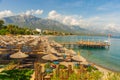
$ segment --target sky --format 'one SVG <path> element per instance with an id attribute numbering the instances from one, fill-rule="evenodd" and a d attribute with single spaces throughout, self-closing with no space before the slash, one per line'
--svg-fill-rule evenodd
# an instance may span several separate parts
<path id="1" fill-rule="evenodd" d="M 120 30 L 120 21 L 119 23 L 120 15 L 120 0 L 0 0 L 0 18 L 9 16 L 20 15 L 24 15 L 22 14 L 29 15 L 34 15 L 38 17 L 51 19 L 59 21 L 67 25 L 78 25 L 81 27 L 90 29 L 95 30 L 111 30 L 115 32 L 117 31 L 118 33 Z"/>

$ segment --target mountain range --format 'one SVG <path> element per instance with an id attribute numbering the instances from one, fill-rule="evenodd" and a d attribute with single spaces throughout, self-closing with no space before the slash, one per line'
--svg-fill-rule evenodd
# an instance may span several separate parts
<path id="1" fill-rule="evenodd" d="M 44 19 L 36 17 L 37 16 L 29 15 L 19 15 L 15 16 L 5 17 L 3 19 L 5 22 L 5 24 L 12 24 L 17 25 L 21 27 L 27 27 L 33 29 L 38 28 L 44 30 L 53 30 L 61 32 L 77 33 L 84 33 L 88 32 L 88 30 L 81 28 L 78 26 L 70 26 L 60 23 L 60 22 L 48 19 Z"/>
<path id="2" fill-rule="evenodd" d="M 88 30 L 80 27 L 78 26 L 74 26 L 70 25 L 72 26 L 68 25 L 70 26 L 64 24 L 57 21 L 56 21 L 49 19 L 45 19 L 41 18 L 31 15 L 17 15 L 15 16 L 6 17 L 2 18 L 5 22 L 6 26 L 8 24 L 12 24 L 17 25 L 21 27 L 27 27 L 33 29 L 40 28 L 38 29 L 47 30 L 52 30 L 60 32 L 72 33 L 77 34 L 88 34 L 89 33 L 90 35 L 91 31 Z"/>
<path id="3" fill-rule="evenodd" d="M 17 25 L 21 27 L 27 27 L 33 29 L 40 28 L 38 29 L 47 30 L 52 30 L 61 32 L 65 32 L 77 34 L 100 34 L 102 33 L 98 30 L 97 32 L 95 31 L 90 30 L 79 27 L 81 26 L 76 26 L 70 25 L 72 26 L 68 25 L 70 26 L 64 24 L 57 21 L 56 21 L 49 19 L 45 19 L 41 18 L 31 15 L 18 15 L 14 16 L 6 17 L 2 18 L 5 22 L 5 24 L 12 24 Z M 116 34 L 111 31 L 107 31 L 109 30 L 103 32 L 106 34 L 107 34 L 111 32 L 111 33 Z"/>

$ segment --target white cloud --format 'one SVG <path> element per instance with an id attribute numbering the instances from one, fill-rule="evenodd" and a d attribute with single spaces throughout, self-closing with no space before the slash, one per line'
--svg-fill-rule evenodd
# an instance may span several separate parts
<path id="1" fill-rule="evenodd" d="M 67 25 L 79 25 L 79 21 L 78 20 L 81 18 L 81 16 L 73 15 L 72 16 L 69 16 L 69 15 L 67 16 L 67 15 L 62 15 L 62 14 L 57 13 L 55 10 L 53 10 L 48 13 L 48 17 L 47 17 L 48 19 L 53 19 L 53 20 L 56 20 L 59 21 Z M 78 17 L 76 18 L 76 17 Z M 79 18 L 77 19 L 77 18 Z"/>
<path id="2" fill-rule="evenodd" d="M 24 15 L 22 14 L 29 15 L 41 15 L 43 12 L 44 11 L 39 9 L 37 10 L 28 10 L 26 11 L 21 13 L 21 12 L 17 14 L 18 13 L 14 13 L 10 10 L 8 10 L 0 11 L 0 18 L 12 16 L 17 15 Z"/>
<path id="3" fill-rule="evenodd" d="M 100 31 L 101 29 L 101 31 L 104 30 L 108 30 L 115 31 L 119 32 L 120 31 L 120 27 L 119 18 L 118 19 L 119 14 L 117 15 L 111 14 L 107 14 L 96 16 L 89 17 L 85 18 L 78 15 L 63 15 L 54 10 L 53 10 L 48 13 L 48 17 L 47 18 L 59 21 L 64 24 L 69 25 L 77 25 L 83 28 L 86 28 L 92 30 Z M 110 23 L 115 23 L 113 24 Z"/>
<path id="4" fill-rule="evenodd" d="M 119 25 L 118 25 L 114 23 L 108 23 L 110 24 L 106 24 L 106 27 L 105 25 L 104 30 L 109 30 L 115 32 L 119 32 L 120 30 L 120 29 Z"/>
<path id="5" fill-rule="evenodd" d="M 0 18 L 11 16 L 15 15 L 14 14 L 12 11 L 8 10 L 3 10 L 5 11 L 0 11 Z"/>
<path id="6" fill-rule="evenodd" d="M 96 25 L 96 23 L 94 24 L 93 22 L 100 19 L 100 17 L 96 16 L 97 17 L 87 18 L 83 18 L 82 16 L 76 15 L 63 15 L 59 13 L 54 10 L 53 10 L 48 13 L 48 17 L 46 18 L 55 20 L 59 21 L 64 24 L 69 25 L 75 25 L 85 28 L 87 28 L 91 26 Z"/>
<path id="7" fill-rule="evenodd" d="M 44 11 L 39 9 L 37 10 L 27 10 L 27 11 L 22 13 L 22 14 L 29 15 L 41 15 L 43 12 Z"/>
<path id="8" fill-rule="evenodd" d="M 49 12 L 47 18 L 50 19 L 56 20 L 64 24 L 69 25 L 75 25 L 80 26 L 80 27 L 89 29 L 94 30 L 99 30 L 97 31 L 103 30 L 119 31 L 118 32 L 120 31 L 120 25 L 119 21 L 120 15 L 119 13 L 112 13 L 106 14 L 95 16 L 87 17 L 87 18 L 80 15 L 65 15 L 61 14 L 54 10 L 53 10 Z M 18 14 L 21 15 L 19 14 L 24 15 L 22 14 L 29 15 L 39 15 L 43 14 L 43 10 L 37 9 L 39 10 L 28 10 L 24 12 L 20 13 L 22 12 L 15 14 L 17 13 L 14 13 L 10 10 L 8 10 L 0 11 L 0 18 L 11 16 L 18 15 Z"/>
<path id="9" fill-rule="evenodd" d="M 36 12 L 34 13 L 39 15 L 43 13 L 43 10 L 39 10 L 39 9 L 35 11 Z"/>
<path id="10" fill-rule="evenodd" d="M 61 21 L 62 20 L 64 16 L 63 16 L 55 11 L 56 10 L 53 10 L 49 12 L 48 15 L 48 19 L 51 19 Z"/>

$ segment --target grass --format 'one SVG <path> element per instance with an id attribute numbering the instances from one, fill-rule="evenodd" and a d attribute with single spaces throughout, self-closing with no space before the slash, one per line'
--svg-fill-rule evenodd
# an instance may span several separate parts
<path id="1" fill-rule="evenodd" d="M 31 76 L 31 75 L 33 72 L 33 70 L 27 69 L 17 69 L 13 70 L 5 70 L 0 73 L 0 80 L 30 80 Z"/>
<path id="2" fill-rule="evenodd" d="M 104 80 L 120 80 L 120 73 L 108 73 L 107 78 Z"/>

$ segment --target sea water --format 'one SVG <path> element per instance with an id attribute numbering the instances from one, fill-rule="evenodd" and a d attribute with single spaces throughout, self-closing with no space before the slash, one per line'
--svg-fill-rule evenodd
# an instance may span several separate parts
<path id="1" fill-rule="evenodd" d="M 105 49 L 92 49 L 94 48 L 88 49 L 87 48 L 85 49 L 77 48 L 73 49 L 77 52 L 80 51 L 80 54 L 84 57 L 89 61 L 103 67 L 111 70 L 120 72 L 120 39 L 118 38 L 111 38 L 109 39 L 110 41 L 110 47 Z M 54 40 L 60 43 L 61 42 L 76 42 L 82 40 L 97 41 L 101 41 L 108 40 L 108 37 L 94 36 L 57 36 L 52 38 L 54 39 Z"/>

